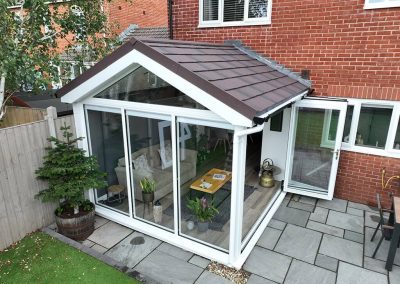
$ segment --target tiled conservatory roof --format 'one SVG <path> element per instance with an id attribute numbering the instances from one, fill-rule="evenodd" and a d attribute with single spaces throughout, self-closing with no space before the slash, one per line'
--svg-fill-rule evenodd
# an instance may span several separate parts
<path id="1" fill-rule="evenodd" d="M 250 119 L 261 115 L 273 109 L 308 90 L 310 86 L 307 82 L 291 72 L 245 48 L 230 44 L 214 44 L 169 40 L 142 38 L 133 38 L 86 72 L 58 91 L 58 95 L 64 95 L 107 67 L 112 63 L 134 49 L 151 58 L 230 107 Z"/>

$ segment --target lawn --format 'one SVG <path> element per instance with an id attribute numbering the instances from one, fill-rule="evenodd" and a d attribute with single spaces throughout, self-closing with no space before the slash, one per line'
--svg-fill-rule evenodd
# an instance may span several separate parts
<path id="1" fill-rule="evenodd" d="M 0 253 L 0 283 L 139 283 L 123 273 L 82 252 L 59 241 L 41 232 L 37 232 L 27 236 L 24 239 Z"/>

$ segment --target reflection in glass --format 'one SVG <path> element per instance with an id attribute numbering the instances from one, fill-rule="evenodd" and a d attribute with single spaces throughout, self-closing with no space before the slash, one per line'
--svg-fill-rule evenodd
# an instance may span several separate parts
<path id="1" fill-rule="evenodd" d="M 133 71 L 129 74 L 101 92 L 94 97 L 98 98 L 129 101 L 143 103 L 182 107 L 201 109 L 205 109 L 204 107 L 163 80 L 140 65 L 136 64 Z"/>
<path id="2" fill-rule="evenodd" d="M 393 148 L 397 150 L 400 150 L 400 119 L 398 125 L 395 138 Z"/>
<path id="3" fill-rule="evenodd" d="M 174 206 L 173 199 L 173 178 L 172 155 L 171 132 L 170 121 L 165 121 L 156 119 L 132 116 L 128 116 L 128 131 L 130 139 L 130 144 L 132 167 L 132 172 L 131 176 L 134 191 L 135 213 L 136 217 L 144 219 L 148 221 L 170 229 L 174 228 L 173 216 L 173 210 Z M 147 181 L 155 184 L 155 191 L 151 194 L 143 193 L 142 186 Z M 122 159 L 116 172 L 121 172 L 121 177 L 123 178 L 122 174 L 125 170 L 125 165 Z M 166 210 L 171 210 L 167 212 L 172 214 L 165 214 Z"/>
<path id="4" fill-rule="evenodd" d="M 348 106 L 347 108 L 345 122 L 343 136 L 342 141 L 346 143 L 349 143 L 349 139 L 350 135 L 351 125 L 353 116 L 354 106 Z"/>
<path id="5" fill-rule="evenodd" d="M 87 112 L 88 117 L 87 117 L 89 128 L 91 148 L 91 154 L 97 157 L 101 170 L 107 173 L 107 177 L 108 187 L 96 189 L 96 203 L 99 205 L 109 207 L 113 209 L 127 213 L 129 213 L 129 205 L 127 195 L 127 190 L 126 183 L 121 183 L 120 177 L 122 176 L 125 181 L 126 179 L 126 171 L 124 170 L 118 173 L 116 170 L 117 165 L 124 159 L 124 150 L 122 124 L 120 114 L 89 110 Z"/>
<path id="6" fill-rule="evenodd" d="M 389 128 L 392 113 L 392 109 L 386 108 L 361 107 L 360 115 L 356 137 L 355 144 L 359 146 L 365 146 L 377 148 L 384 148 L 386 144 L 387 136 Z"/>
<path id="7" fill-rule="evenodd" d="M 333 154 L 331 147 L 324 147 L 321 143 L 323 135 L 323 128 L 325 112 L 330 110 L 303 108 L 299 108 L 297 115 L 296 132 L 294 150 L 292 160 L 292 169 L 289 182 L 289 186 L 299 188 L 327 192 L 329 185 L 329 179 L 331 170 Z M 331 126 L 337 129 L 337 120 L 333 118 L 339 116 L 339 111 L 333 109 L 330 124 Z M 333 130 L 329 139 L 336 140 L 336 133 Z"/>
<path id="8" fill-rule="evenodd" d="M 180 217 L 181 225 L 180 232 L 185 235 L 190 237 L 216 246 L 227 250 L 229 246 L 230 213 L 231 201 L 231 179 L 232 147 L 231 142 L 232 136 L 228 130 L 218 128 L 182 123 L 178 123 L 180 156 L 179 166 L 180 172 Z M 211 219 L 208 225 L 208 229 L 203 231 L 199 219 L 199 215 L 188 207 L 189 200 L 201 199 L 203 196 L 208 201 L 203 201 L 203 208 L 209 206 L 213 206 L 219 211 Z"/>

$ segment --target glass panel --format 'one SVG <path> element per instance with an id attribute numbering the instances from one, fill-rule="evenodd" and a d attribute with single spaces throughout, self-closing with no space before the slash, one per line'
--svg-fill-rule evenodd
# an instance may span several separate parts
<path id="1" fill-rule="evenodd" d="M 224 22 L 239 21 L 243 21 L 244 17 L 244 0 L 224 0 Z"/>
<path id="2" fill-rule="evenodd" d="M 207 109 L 199 104 L 188 96 L 184 94 L 164 81 L 160 78 L 143 67 L 136 65 L 131 73 L 95 96 L 97 98 L 130 101 L 135 102 L 155 104 L 200 109 Z"/>
<path id="3" fill-rule="evenodd" d="M 232 150 L 231 143 L 232 136 L 228 130 L 218 128 L 182 123 L 178 123 L 178 127 L 180 144 L 180 159 L 179 163 L 180 173 L 180 232 L 185 235 L 193 239 L 208 243 L 227 250 L 229 246 L 230 216 L 231 194 L 231 170 Z M 201 223 L 205 211 L 211 212 L 209 216 L 212 222 L 208 222 L 208 229 L 204 230 Z M 196 214 L 195 208 L 189 205 L 199 201 L 203 198 L 203 204 L 197 203 L 202 209 L 201 213 Z M 213 212 L 213 207 L 217 210 Z"/>
<path id="4" fill-rule="evenodd" d="M 125 168 L 121 169 L 119 166 L 124 160 L 124 152 L 122 124 L 120 114 L 110 113 L 91 110 L 87 110 L 91 147 L 91 154 L 97 156 L 101 170 L 107 173 L 107 177 L 108 187 L 96 189 L 96 203 L 125 213 L 129 213 L 129 206 L 127 197 L 126 178 L 126 173 Z"/>
<path id="5" fill-rule="evenodd" d="M 267 17 L 268 1 L 266 0 L 249 0 L 249 7 L 248 18 L 260 18 Z"/>
<path id="6" fill-rule="evenodd" d="M 400 119 L 398 125 L 395 138 L 393 148 L 397 150 L 400 150 Z"/>
<path id="7" fill-rule="evenodd" d="M 132 181 L 134 190 L 135 206 L 135 214 L 137 218 L 142 218 L 148 221 L 170 229 L 174 227 L 173 211 L 174 206 L 173 197 L 173 179 L 172 156 L 171 133 L 171 125 L 170 121 L 166 121 L 148 118 L 132 116 L 128 116 L 129 127 L 128 132 L 130 136 L 132 171 Z M 142 187 L 146 180 L 151 184 L 147 188 L 152 188 L 151 183 L 154 183 L 155 190 L 149 193 L 143 192 Z M 124 164 L 120 166 L 125 168 Z"/>
<path id="8" fill-rule="evenodd" d="M 350 135 L 351 125 L 353 117 L 354 106 L 348 106 L 347 109 L 346 113 L 344 129 L 342 141 L 346 143 L 349 143 L 349 139 Z"/>
<path id="9" fill-rule="evenodd" d="M 323 134 L 323 128 L 325 113 L 331 112 L 331 110 L 304 108 L 299 108 L 297 114 L 296 130 L 295 135 L 294 150 L 292 158 L 292 168 L 289 182 L 289 186 L 292 187 L 314 191 L 318 191 L 327 192 L 329 187 L 329 182 L 333 156 L 332 149 L 321 145 Z M 331 119 L 330 123 L 331 127 L 337 129 L 337 120 Z M 332 110 L 331 118 L 339 116 L 339 110 Z M 334 142 L 336 139 L 336 134 L 333 130 L 330 137 Z"/>
<path id="10" fill-rule="evenodd" d="M 389 128 L 392 113 L 392 109 L 387 108 L 383 108 L 365 107 L 362 106 L 361 108 L 358 126 L 356 137 L 355 144 L 359 146 L 366 146 L 376 148 L 384 148 L 386 144 L 387 136 Z"/>
<path id="11" fill-rule="evenodd" d="M 259 168 L 263 161 L 260 161 L 262 144 L 262 132 L 248 136 L 247 143 L 246 157 L 245 180 L 244 189 L 243 212 L 242 239 L 243 240 L 256 223 L 257 221 L 261 221 L 264 217 L 263 213 L 265 210 L 271 203 L 274 199 L 276 193 L 281 190 L 281 181 L 274 181 L 269 184 L 263 183 L 264 187 L 260 185 Z M 275 167 L 273 173 L 273 178 L 283 170 Z"/>
<path id="12" fill-rule="evenodd" d="M 218 20 L 218 12 L 219 0 L 203 0 L 203 21 L 214 21 Z"/>

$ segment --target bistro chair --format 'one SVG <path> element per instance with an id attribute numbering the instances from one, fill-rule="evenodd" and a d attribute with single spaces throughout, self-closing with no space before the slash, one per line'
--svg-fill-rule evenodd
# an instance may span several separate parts
<path id="1" fill-rule="evenodd" d="M 380 229 L 381 231 L 381 237 L 374 252 L 371 258 L 375 258 L 375 256 L 384 238 L 389 239 L 390 239 L 391 234 L 393 233 L 394 227 L 387 223 L 385 223 L 384 216 L 384 212 L 393 213 L 393 210 L 383 209 L 381 203 L 380 199 L 380 195 L 381 194 L 377 193 L 377 202 L 379 213 L 380 219 L 377 226 L 371 239 L 371 241 L 373 241 L 375 237 L 378 230 Z M 392 195 L 390 195 L 391 200 L 392 199 Z"/>

